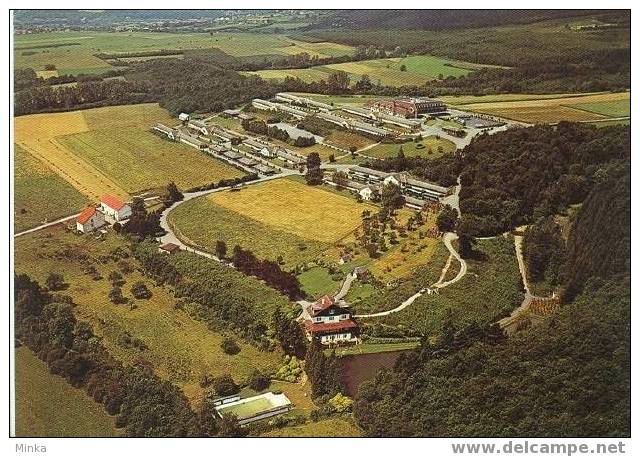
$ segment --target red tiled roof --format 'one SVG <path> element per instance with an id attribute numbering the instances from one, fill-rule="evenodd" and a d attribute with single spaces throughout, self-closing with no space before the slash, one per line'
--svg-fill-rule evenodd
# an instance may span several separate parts
<path id="1" fill-rule="evenodd" d="M 111 195 L 106 195 L 102 197 L 101 202 L 107 206 L 116 210 L 120 210 L 124 205 L 124 203 L 116 197 L 115 197 Z"/>
<path id="2" fill-rule="evenodd" d="M 310 321 L 305 321 L 305 328 L 308 332 L 313 333 L 322 332 L 326 332 L 356 328 L 357 324 L 351 320 L 342 320 L 342 321 L 327 323 L 314 323 Z"/>
<path id="3" fill-rule="evenodd" d="M 77 220 L 80 224 L 84 224 L 94 215 L 95 215 L 96 211 L 95 207 L 90 206 L 90 207 L 85 208 L 82 212 L 78 217 Z"/>

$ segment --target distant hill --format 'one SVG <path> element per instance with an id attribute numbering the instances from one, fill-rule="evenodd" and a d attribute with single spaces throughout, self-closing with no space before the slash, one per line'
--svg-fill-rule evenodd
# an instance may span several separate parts
<path id="1" fill-rule="evenodd" d="M 488 27 L 503 25 L 528 24 L 545 20 L 592 15 L 614 15 L 619 16 L 625 12 L 617 11 L 593 10 L 440 10 L 350 10 L 346 11 L 337 11 L 317 24 L 310 26 L 309 30 L 347 28 L 355 30 L 386 29 L 414 29 L 434 31 L 454 29 Z"/>

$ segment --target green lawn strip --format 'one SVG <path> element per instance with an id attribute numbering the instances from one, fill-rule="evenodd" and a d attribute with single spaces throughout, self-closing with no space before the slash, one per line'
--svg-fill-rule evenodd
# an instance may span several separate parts
<path id="1" fill-rule="evenodd" d="M 382 343 L 368 343 L 366 342 L 356 345 L 337 348 L 335 352 L 337 356 L 370 354 L 414 349 L 420 346 L 420 341 L 408 341 L 406 342 Z"/>
<path id="2" fill-rule="evenodd" d="M 626 100 L 620 100 L 603 102 L 587 103 L 582 103 L 567 105 L 566 106 L 570 108 L 577 109 L 614 118 L 630 116 L 631 105 L 630 104 L 630 99 Z"/>

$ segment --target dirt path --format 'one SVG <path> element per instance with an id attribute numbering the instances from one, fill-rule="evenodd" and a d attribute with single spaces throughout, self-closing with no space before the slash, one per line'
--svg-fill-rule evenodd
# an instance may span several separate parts
<path id="1" fill-rule="evenodd" d="M 356 318 L 370 318 L 387 316 L 393 313 L 401 311 L 411 305 L 418 298 L 425 294 L 430 294 L 435 289 L 442 289 L 457 282 L 463 278 L 467 270 L 467 264 L 460 256 L 453 246 L 453 241 L 457 240 L 458 236 L 452 232 L 448 232 L 443 236 L 443 241 L 450 253 L 450 257 L 447 261 L 438 281 L 427 288 L 422 289 L 404 301 L 398 306 L 390 310 L 368 314 L 355 315 Z M 443 281 L 454 258 L 460 263 L 460 270 L 454 279 L 447 281 Z"/>

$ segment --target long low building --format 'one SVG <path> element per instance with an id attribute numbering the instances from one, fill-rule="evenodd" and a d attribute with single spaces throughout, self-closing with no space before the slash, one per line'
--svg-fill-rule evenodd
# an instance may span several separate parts
<path id="1" fill-rule="evenodd" d="M 310 98 L 298 96 L 293 94 L 285 93 L 278 93 L 275 97 L 276 100 L 282 101 L 288 103 L 295 103 L 306 106 L 310 106 L 318 109 L 324 111 L 328 111 L 334 109 L 331 105 L 321 102 L 319 102 Z"/>
<path id="2" fill-rule="evenodd" d="M 352 114 L 372 120 L 376 120 L 377 119 L 375 114 L 370 110 L 364 108 L 354 107 L 342 107 L 341 110 L 347 113 Z"/>
<path id="3" fill-rule="evenodd" d="M 159 123 L 158 123 L 154 125 L 153 130 L 165 136 L 169 139 L 174 140 L 176 139 L 176 131 L 173 129 L 163 124 Z"/>
<path id="4" fill-rule="evenodd" d="M 436 201 L 447 194 L 448 189 L 444 187 L 424 181 L 418 180 L 405 173 L 390 173 L 359 166 L 355 166 L 349 169 L 349 175 L 351 179 L 368 184 L 385 184 L 392 183 L 400 186 L 402 190 L 403 195 L 420 200 L 424 199 Z"/>
<path id="5" fill-rule="evenodd" d="M 354 121 L 349 125 L 355 130 L 363 132 L 372 135 L 384 137 L 390 133 L 386 130 L 364 122 Z"/>
<path id="6" fill-rule="evenodd" d="M 270 111 L 277 111 L 277 104 L 266 100 L 256 98 L 252 100 L 252 106 L 258 109 Z"/>
<path id="7" fill-rule="evenodd" d="M 350 127 L 350 123 L 345 119 L 333 114 L 321 112 L 317 113 L 317 117 L 323 120 L 340 126 L 345 128 L 349 128 Z"/>
<path id="8" fill-rule="evenodd" d="M 208 144 L 202 141 L 198 138 L 194 136 L 182 133 L 181 133 L 179 137 L 180 141 L 190 146 L 203 150 L 207 148 Z"/>

